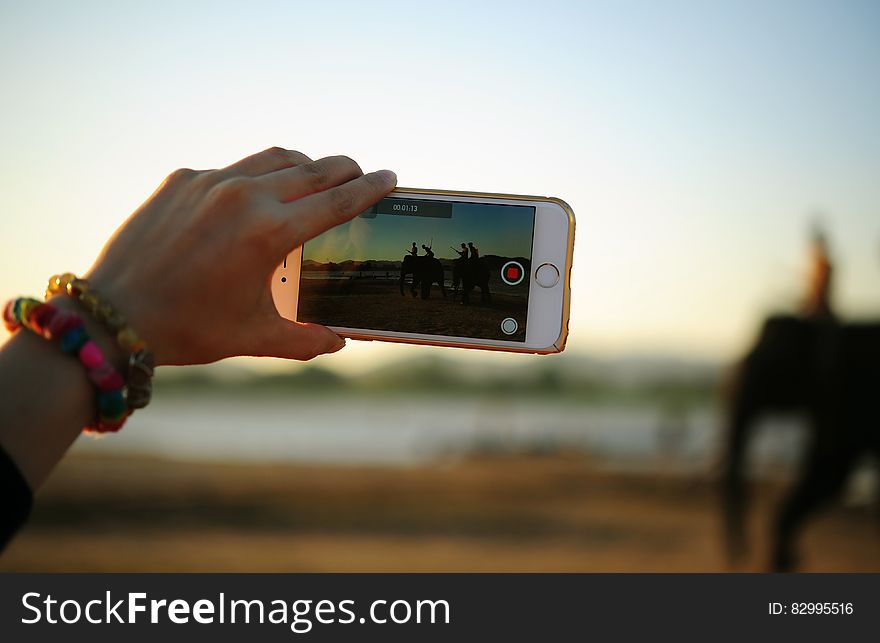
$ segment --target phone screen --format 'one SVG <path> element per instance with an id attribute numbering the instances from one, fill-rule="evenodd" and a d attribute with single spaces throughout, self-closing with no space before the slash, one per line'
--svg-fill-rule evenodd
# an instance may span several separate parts
<path id="1" fill-rule="evenodd" d="M 535 210 L 532 206 L 491 204 L 389 197 L 348 222 L 307 242 L 303 247 L 297 319 L 332 326 L 374 330 L 524 342 L 526 334 Z"/>

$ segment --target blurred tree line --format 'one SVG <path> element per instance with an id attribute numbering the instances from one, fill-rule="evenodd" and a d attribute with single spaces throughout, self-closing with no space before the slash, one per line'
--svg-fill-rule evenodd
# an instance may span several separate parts
<path id="1" fill-rule="evenodd" d="M 618 365 L 589 360 L 546 358 L 536 360 L 527 367 L 509 368 L 436 357 L 423 357 L 418 360 L 383 365 L 365 374 L 348 376 L 318 365 L 299 366 L 288 371 L 270 373 L 229 369 L 219 365 L 181 369 L 160 369 L 156 382 L 157 395 L 206 394 L 259 396 L 334 395 L 345 393 L 378 396 L 400 396 L 411 395 L 472 397 L 476 396 L 556 398 L 572 401 L 617 404 L 647 404 L 663 406 L 690 407 L 712 404 L 717 397 L 720 369 L 708 365 L 692 366 L 675 363 L 666 368 L 655 363 L 643 365 L 629 363 L 624 370 Z"/>

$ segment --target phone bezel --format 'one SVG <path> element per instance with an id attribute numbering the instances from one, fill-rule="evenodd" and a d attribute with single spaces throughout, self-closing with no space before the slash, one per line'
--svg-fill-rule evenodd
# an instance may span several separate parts
<path id="1" fill-rule="evenodd" d="M 566 203 L 553 197 L 546 197 L 406 188 L 398 188 L 388 195 L 394 197 L 511 205 L 527 205 L 535 208 L 535 221 L 531 261 L 528 319 L 525 342 L 491 339 L 433 335 L 330 326 L 333 331 L 344 337 L 359 340 L 373 340 L 480 349 L 547 354 L 561 352 L 567 339 L 570 303 L 570 276 L 573 253 L 575 222 L 574 213 Z M 281 316 L 295 321 L 297 310 L 302 248 L 298 247 L 289 253 L 284 264 L 279 265 L 272 277 L 271 288 L 276 307 Z M 558 266 L 560 274 L 559 282 L 552 288 L 541 287 L 535 280 L 536 267 L 548 262 Z"/>

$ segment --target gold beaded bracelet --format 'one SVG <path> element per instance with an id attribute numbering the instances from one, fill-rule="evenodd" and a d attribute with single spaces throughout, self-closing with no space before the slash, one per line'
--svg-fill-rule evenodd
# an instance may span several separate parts
<path id="1" fill-rule="evenodd" d="M 75 299 L 96 319 L 111 331 L 121 349 L 129 355 L 125 398 L 127 407 L 132 411 L 145 407 L 150 401 L 152 394 L 152 379 L 154 372 L 154 357 L 136 331 L 128 325 L 124 317 L 120 314 L 90 286 L 89 282 L 71 273 L 64 273 L 50 278 L 45 295 L 46 299 L 59 294 L 65 294 Z"/>

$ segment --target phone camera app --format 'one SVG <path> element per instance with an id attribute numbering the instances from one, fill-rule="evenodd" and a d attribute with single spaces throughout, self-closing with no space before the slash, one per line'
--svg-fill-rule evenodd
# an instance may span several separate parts
<path id="1" fill-rule="evenodd" d="M 337 227 L 306 243 L 303 249 L 297 319 L 326 325 L 458 337 L 525 341 L 529 294 L 529 280 L 535 211 L 534 207 L 396 198 L 388 197 L 351 221 Z"/>

